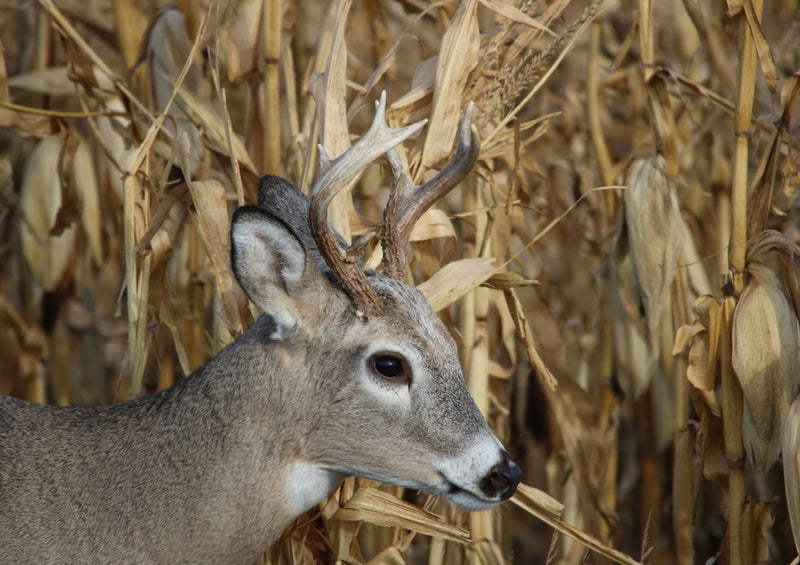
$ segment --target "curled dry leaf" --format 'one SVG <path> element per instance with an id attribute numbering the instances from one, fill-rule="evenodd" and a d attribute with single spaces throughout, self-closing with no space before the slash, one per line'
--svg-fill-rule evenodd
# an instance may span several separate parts
<path id="1" fill-rule="evenodd" d="M 732 333 L 733 347 L 732 365 L 741 385 L 744 397 L 743 436 L 746 451 L 757 467 L 766 473 L 778 458 L 781 448 L 781 425 L 800 384 L 800 359 L 797 354 L 800 343 L 800 330 L 797 319 L 783 289 L 783 285 L 774 272 L 763 264 L 754 262 L 747 266 L 751 277 L 734 312 Z"/>
<path id="2" fill-rule="evenodd" d="M 723 414 L 720 403 L 714 392 L 714 371 L 716 367 L 715 361 L 716 356 L 711 354 L 710 350 L 712 345 L 709 331 L 704 330 L 694 336 L 689 353 L 687 372 L 687 378 L 699 391 L 705 403 L 714 415 L 719 417 Z"/>
<path id="3" fill-rule="evenodd" d="M 702 295 L 696 300 L 693 307 L 698 320 L 694 323 L 682 326 L 677 330 L 672 354 L 676 355 L 688 348 L 688 362 L 686 375 L 688 380 L 700 393 L 704 401 L 714 415 L 721 416 L 721 406 L 715 392 L 715 382 L 719 353 L 720 339 L 723 326 L 723 319 L 722 302 L 709 295 Z"/>
<path id="4" fill-rule="evenodd" d="M 523 286 L 531 286 L 538 285 L 540 281 L 533 279 L 528 279 L 516 273 L 510 272 L 499 272 L 494 274 L 482 284 L 495 290 L 505 290 L 516 287 Z"/>

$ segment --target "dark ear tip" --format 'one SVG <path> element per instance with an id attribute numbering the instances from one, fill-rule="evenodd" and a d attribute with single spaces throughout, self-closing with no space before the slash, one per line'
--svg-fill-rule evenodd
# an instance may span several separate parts
<path id="1" fill-rule="evenodd" d="M 265 175 L 260 179 L 258 192 L 269 190 L 273 187 L 281 184 L 286 182 L 284 179 L 276 175 Z"/>
<path id="2" fill-rule="evenodd" d="M 269 202 L 275 198 L 271 194 L 276 193 L 283 195 L 287 195 L 287 193 L 296 193 L 291 196 L 300 195 L 305 198 L 301 191 L 288 181 L 280 176 L 274 175 L 264 175 L 259 182 L 258 195 L 257 199 L 259 207 L 266 209 L 270 208 Z"/>

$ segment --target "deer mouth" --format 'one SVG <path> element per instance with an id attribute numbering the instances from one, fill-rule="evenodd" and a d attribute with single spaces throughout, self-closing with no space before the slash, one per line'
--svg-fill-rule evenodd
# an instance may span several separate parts
<path id="1" fill-rule="evenodd" d="M 483 510 L 491 508 L 498 504 L 501 500 L 499 497 L 489 498 L 482 494 L 480 494 L 451 482 L 446 477 L 442 476 L 445 484 L 445 491 L 441 493 L 447 498 L 460 507 L 469 510 Z"/>
<path id="2" fill-rule="evenodd" d="M 433 490 L 435 493 L 445 497 L 458 506 L 467 510 L 475 511 L 480 510 L 485 510 L 495 506 L 503 499 L 497 496 L 492 497 L 481 491 L 479 485 L 471 486 L 463 486 L 451 480 L 444 474 L 440 472 L 441 483 L 439 487 Z"/>

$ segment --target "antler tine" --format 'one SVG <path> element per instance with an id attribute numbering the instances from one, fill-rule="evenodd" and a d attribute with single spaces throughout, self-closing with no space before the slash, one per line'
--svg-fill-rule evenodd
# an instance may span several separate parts
<path id="1" fill-rule="evenodd" d="M 410 238 L 413 227 L 425 211 L 457 185 L 472 169 L 476 163 L 480 153 L 480 139 L 476 128 L 471 122 L 471 115 L 474 107 L 471 101 L 466 111 L 460 128 L 459 143 L 455 156 L 437 175 L 425 184 L 417 186 L 412 183 L 394 148 L 388 151 L 387 156 L 392 172 L 394 184 L 385 210 L 381 238 L 384 260 L 384 272 L 393 278 L 405 280 L 407 276 L 406 248 Z"/>
<path id="2" fill-rule="evenodd" d="M 390 128 L 385 120 L 386 96 L 385 90 L 376 104 L 376 110 L 373 122 L 366 134 L 343 154 L 332 161 L 320 144 L 320 173 L 311 193 L 309 215 L 309 222 L 313 236 L 330 270 L 355 303 L 359 316 L 368 316 L 381 310 L 381 303 L 374 289 L 357 263 L 354 248 L 364 247 L 362 242 L 349 247 L 342 245 L 327 220 L 329 205 L 338 193 L 353 186 L 359 176 L 370 163 L 418 131 L 426 124 L 425 120 L 400 128 Z"/>

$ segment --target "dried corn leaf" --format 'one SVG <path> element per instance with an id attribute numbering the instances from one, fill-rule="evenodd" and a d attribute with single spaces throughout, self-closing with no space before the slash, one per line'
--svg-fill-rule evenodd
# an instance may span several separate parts
<path id="1" fill-rule="evenodd" d="M 368 565 L 406 565 L 406 560 L 404 554 L 400 549 L 393 545 L 387 548 L 382 551 L 368 562 Z"/>
<path id="2" fill-rule="evenodd" d="M 330 4 L 327 20 L 333 20 L 333 30 L 328 41 L 325 35 L 318 45 L 317 57 L 326 61 L 324 72 L 312 78 L 312 90 L 317 108 L 317 120 L 319 129 L 320 145 L 324 150 L 324 154 L 320 156 L 320 169 L 327 165 L 328 161 L 340 157 L 350 146 L 349 131 L 347 122 L 346 83 L 347 48 L 345 39 L 346 23 L 352 4 L 351 0 L 343 0 Z M 350 191 L 356 179 L 352 179 L 348 186 L 343 186 L 341 190 L 333 199 L 328 209 L 328 221 L 346 241 L 350 241 L 351 237 L 348 215 L 352 207 L 352 197 Z"/>
<path id="3" fill-rule="evenodd" d="M 500 2 L 496 0 L 479 0 L 480 3 L 490 10 L 493 11 L 507 19 L 544 32 L 553 37 L 557 37 L 557 34 L 550 30 L 547 26 L 525 14 L 522 10 L 513 5 Z"/>
<path id="4" fill-rule="evenodd" d="M 162 299 L 168 283 L 167 274 L 168 261 L 172 255 L 173 249 L 173 245 L 166 230 L 161 229 L 156 232 L 152 238 L 150 248 L 151 262 L 150 279 L 149 284 L 151 289 L 149 293 L 149 306 L 148 319 L 156 319 L 158 313 L 162 304 Z"/>
<path id="5" fill-rule="evenodd" d="M 449 238 L 456 239 L 456 235 L 449 217 L 441 210 L 433 208 L 426 211 L 417 222 L 412 229 L 410 237 L 410 241 L 414 242 L 439 238 Z"/>
<path id="6" fill-rule="evenodd" d="M 10 107 L 5 106 L 0 101 L 0 127 L 7 128 L 12 128 L 22 135 L 28 135 L 41 138 L 50 136 L 57 132 L 58 128 L 50 116 L 42 116 L 33 114 Z"/>
<path id="7" fill-rule="evenodd" d="M 495 273 L 483 283 L 486 287 L 502 291 L 521 286 L 531 286 L 538 285 L 539 281 L 532 279 L 528 279 L 521 276 L 516 273 L 503 271 Z"/>
<path id="8" fill-rule="evenodd" d="M 456 301 L 487 280 L 495 271 L 494 258 L 474 258 L 450 262 L 429 279 L 417 286 L 418 290 L 424 294 L 434 311 L 440 311 Z"/>
<path id="9" fill-rule="evenodd" d="M 420 170 L 423 171 L 451 154 L 453 146 L 452 141 L 455 137 L 462 114 L 463 92 L 469 73 L 476 64 L 479 45 L 479 31 L 476 10 L 478 0 L 464 0 L 460 5 L 450 25 L 444 35 L 437 65 L 433 108 L 425 139 Z"/>
<path id="10" fill-rule="evenodd" d="M 22 74 L 19 74 L 9 78 L 8 83 L 9 87 L 34 93 L 45 94 L 52 96 L 66 96 L 74 94 L 75 90 L 75 86 L 68 76 L 68 68 L 65 66 L 55 66 L 44 69 L 41 69 Z"/>
<path id="11" fill-rule="evenodd" d="M 706 331 L 706 327 L 699 323 L 683 325 L 677 330 L 674 344 L 672 352 L 673 356 L 678 354 L 690 347 L 694 337 L 700 333 Z"/>
<path id="12" fill-rule="evenodd" d="M 800 381 L 800 359 L 797 354 L 800 343 L 800 330 L 797 319 L 783 289 L 783 285 L 772 270 L 763 264 L 754 262 L 747 266 L 751 279 L 745 288 L 734 313 L 732 334 L 733 344 L 732 365 L 741 385 L 744 397 L 743 438 L 748 455 L 760 470 L 766 472 L 778 458 L 781 448 L 781 425 L 791 402 L 796 395 Z"/>
<path id="13" fill-rule="evenodd" d="M 346 24 L 351 6 L 350 0 L 342 0 L 336 3 L 335 20 L 335 26 L 330 44 L 326 53 L 326 64 L 324 76 L 324 82 L 321 86 L 323 90 L 314 90 L 318 107 L 321 142 L 330 158 L 335 159 L 346 151 L 350 146 L 346 107 L 346 68 L 347 48 L 345 38 Z"/>
<path id="14" fill-rule="evenodd" d="M 755 504 L 747 504 L 743 515 L 742 528 L 747 534 L 746 538 L 750 543 L 743 548 L 745 553 L 744 563 L 757 563 L 762 564 L 769 563 L 771 559 L 770 544 L 772 537 L 770 532 L 775 521 L 775 501 Z"/>
<path id="15" fill-rule="evenodd" d="M 188 181 L 190 193 L 195 206 L 196 216 L 202 237 L 213 266 L 217 283 L 217 289 L 220 297 L 222 312 L 230 336 L 236 336 L 243 332 L 242 315 L 246 307 L 241 293 L 229 266 L 229 240 L 230 222 L 228 212 L 226 188 L 218 181 L 211 180 L 207 181 Z"/>
<path id="16" fill-rule="evenodd" d="M 202 128 L 205 138 L 213 150 L 224 155 L 229 154 L 225 124 L 219 112 L 214 110 L 209 104 L 189 90 L 182 87 L 178 94 L 184 105 Z M 245 145 L 238 135 L 231 135 L 231 143 L 233 156 L 239 163 L 247 168 L 251 173 L 256 174 L 258 170 L 253 162 Z"/>
<path id="17" fill-rule="evenodd" d="M 145 48 L 147 67 L 147 82 L 150 98 L 150 108 L 157 112 L 164 112 L 172 96 L 176 79 L 188 63 L 182 87 L 202 100 L 205 86 L 199 66 L 191 59 L 192 46 L 187 34 L 183 15 L 175 8 L 164 8 L 153 23 L 147 34 Z M 201 135 L 197 128 L 189 119 L 184 111 L 178 107 L 172 107 L 169 113 L 170 119 L 166 120 L 163 129 L 169 133 L 172 140 L 179 143 L 184 136 L 189 137 L 185 146 L 191 149 L 184 152 L 188 159 L 180 163 L 187 176 L 196 170 L 202 155 Z"/>
<path id="18" fill-rule="evenodd" d="M 51 230 L 53 235 L 58 235 L 63 230 L 80 220 L 88 240 L 92 257 L 98 266 L 102 261 L 103 245 L 101 233 L 98 187 L 95 175 L 95 164 L 86 142 L 77 134 L 67 129 L 60 137 L 62 146 L 57 165 L 57 171 L 61 188 L 61 203 Z"/>
<path id="19" fill-rule="evenodd" d="M 697 388 L 704 390 L 713 390 L 714 381 L 712 372 L 710 380 L 706 368 L 712 356 L 709 353 L 709 336 L 707 330 L 703 330 L 695 335 L 692 340 L 692 344 L 689 351 L 687 373 L 688 380 Z"/>
<path id="20" fill-rule="evenodd" d="M 629 565 L 635 565 L 639 563 L 621 552 L 609 547 L 601 541 L 561 519 L 564 505 L 543 492 L 520 483 L 516 494 L 511 498 L 512 502 L 530 514 L 536 517 L 556 530 L 601 555 L 608 558 L 614 562 Z"/>
<path id="21" fill-rule="evenodd" d="M 768 87 L 774 94 L 777 90 L 777 82 L 779 77 L 769 45 L 765 37 L 761 24 L 761 19 L 760 10 L 757 12 L 754 8 L 753 0 L 747 0 L 741 3 L 744 8 L 748 26 L 759 60 L 764 77 Z M 754 84 L 755 80 L 747 80 L 750 84 Z"/>
<path id="22" fill-rule="evenodd" d="M 456 542 L 465 543 L 470 541 L 469 531 L 445 523 L 440 516 L 424 510 L 383 491 L 369 487 L 360 487 L 354 494 L 333 516 L 332 519 L 352 522 L 367 521 L 377 525 L 406 529 L 427 535 L 441 538 Z"/>
<path id="23" fill-rule="evenodd" d="M 517 490 L 512 499 L 514 503 L 522 507 L 536 508 L 540 512 L 553 519 L 560 519 L 565 507 L 564 504 L 554 498 L 542 490 L 520 483 Z"/>
<path id="24" fill-rule="evenodd" d="M 144 11 L 144 5 L 136 0 L 115 0 L 112 5 L 116 22 L 115 30 L 120 48 L 126 67 L 130 68 L 134 66 L 143 38 L 147 31 L 148 18 Z"/>
<path id="25" fill-rule="evenodd" d="M 533 339 L 533 333 L 525 315 L 524 310 L 516 293 L 515 289 L 512 287 L 504 290 L 504 296 L 510 313 L 518 334 L 523 341 L 525 345 L 529 358 L 538 378 L 545 384 L 550 391 L 555 391 L 559 385 L 555 377 L 545 364 Z"/>
<path id="26" fill-rule="evenodd" d="M 772 137 L 769 148 L 765 153 L 748 191 L 749 195 L 747 209 L 747 232 L 748 240 L 763 231 L 766 227 L 772 207 L 774 183 L 777 170 L 778 157 L 782 147 L 781 134 L 776 130 Z"/>

